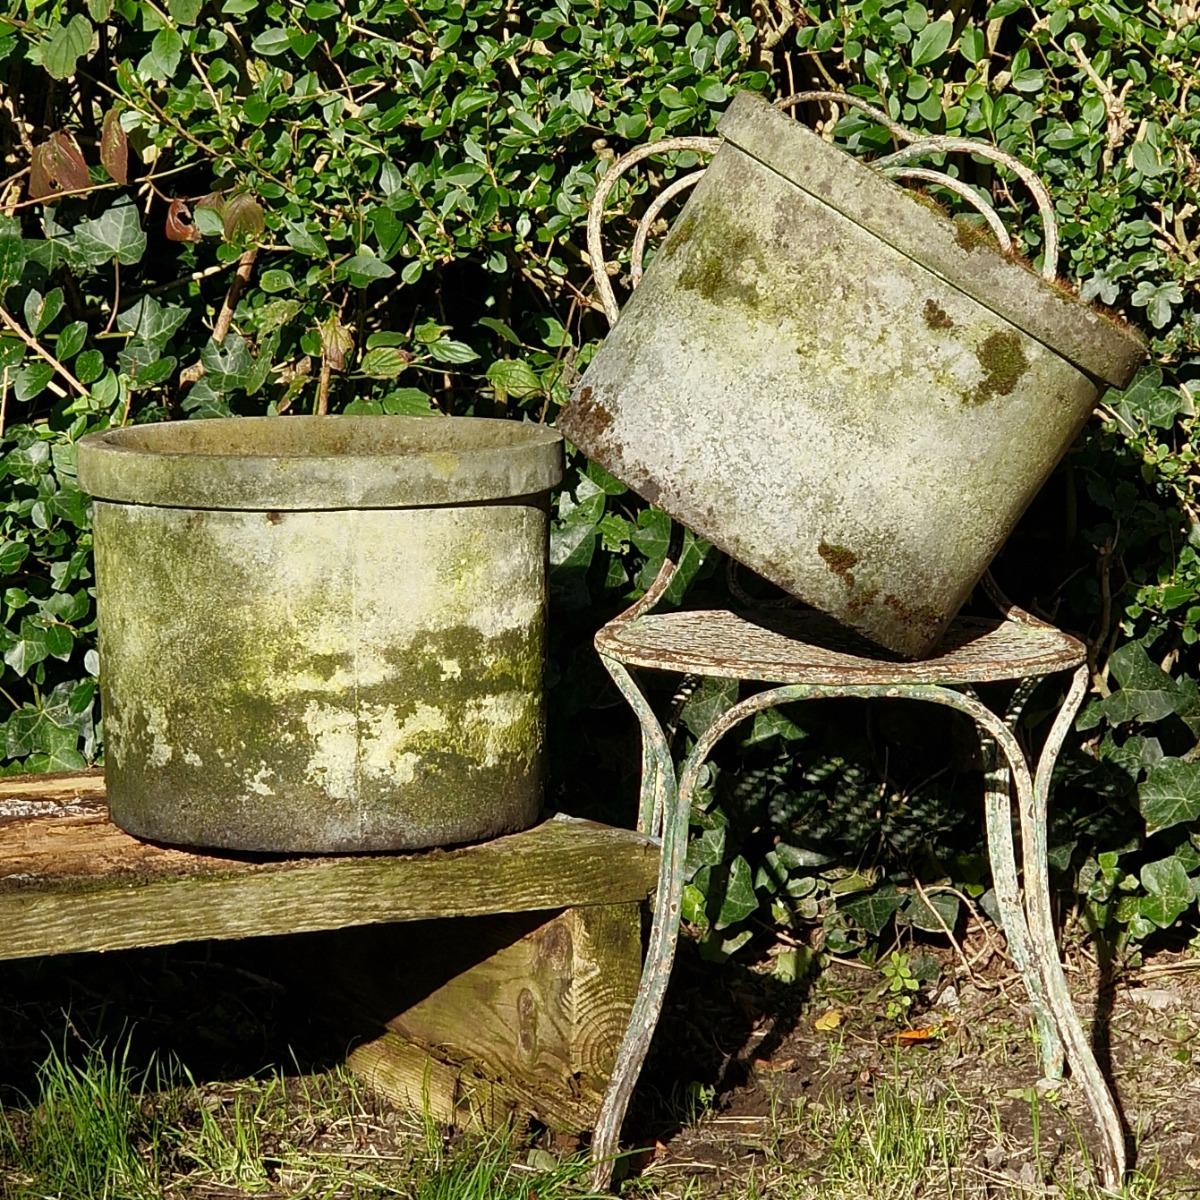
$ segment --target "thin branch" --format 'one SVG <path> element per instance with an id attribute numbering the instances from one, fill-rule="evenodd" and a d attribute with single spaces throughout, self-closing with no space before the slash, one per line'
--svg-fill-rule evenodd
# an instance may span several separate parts
<path id="1" fill-rule="evenodd" d="M 213 328 L 212 339 L 217 345 L 222 344 L 230 329 L 237 303 L 249 279 L 260 248 L 256 245 L 245 251 L 239 259 L 235 273 L 227 291 Z M 202 363 L 197 362 L 180 372 L 179 381 L 181 385 L 193 384 L 203 377 L 205 370 Z"/>
<path id="2" fill-rule="evenodd" d="M 248 283 L 260 248 L 256 245 L 244 252 L 239 260 L 235 274 L 227 292 L 213 331 L 213 340 L 219 344 L 223 343 L 231 325 L 235 309 L 242 292 Z"/>
<path id="3" fill-rule="evenodd" d="M 18 323 L 4 308 L 0 305 L 0 321 L 37 355 L 54 368 L 55 372 L 61 376 L 80 396 L 87 397 L 89 393 L 86 387 L 71 373 L 69 369 L 49 352 Z"/>

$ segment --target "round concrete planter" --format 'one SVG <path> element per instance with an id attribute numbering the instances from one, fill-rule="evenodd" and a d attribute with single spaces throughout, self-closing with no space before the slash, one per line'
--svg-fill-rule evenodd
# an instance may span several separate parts
<path id="1" fill-rule="evenodd" d="M 178 422 L 113 430 L 81 439 L 78 457 L 80 483 L 93 497 L 108 795 L 114 821 L 133 834 L 163 842 L 259 851 L 334 851 L 414 848 L 476 840 L 529 826 L 541 803 L 547 492 L 561 477 L 561 439 L 543 427 L 500 420 L 378 417 L 286 417 Z"/>
<path id="2" fill-rule="evenodd" d="M 930 650 L 1092 410 L 1100 389 L 1126 384 L 1145 353 L 1141 339 L 998 251 L 976 225 L 956 223 L 930 204 L 829 144 L 758 97 L 742 92 L 720 122 L 723 142 L 558 421 L 571 441 L 642 495 L 767 578 L 898 654 L 917 658 Z"/>

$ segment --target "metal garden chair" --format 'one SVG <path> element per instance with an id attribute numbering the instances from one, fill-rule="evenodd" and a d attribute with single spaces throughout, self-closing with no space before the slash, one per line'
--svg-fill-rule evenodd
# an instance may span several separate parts
<path id="1" fill-rule="evenodd" d="M 1079 641 L 1011 604 L 987 577 L 983 582 L 1001 614 L 994 620 L 963 616 L 954 622 L 934 657 L 913 663 L 872 658 L 870 647 L 817 612 L 741 609 L 655 612 L 678 567 L 670 553 L 648 593 L 597 634 L 595 644 L 605 667 L 636 714 L 642 734 L 642 779 L 638 829 L 662 840 L 660 877 L 640 989 L 597 1123 L 593 1144 L 596 1185 L 610 1182 L 622 1122 L 656 1026 L 670 974 L 678 934 L 691 801 L 704 765 L 719 740 L 745 718 L 778 705 L 832 697 L 893 698 L 951 707 L 973 719 L 988 755 L 985 795 L 986 826 L 996 899 L 1011 954 L 1029 995 L 1038 1030 L 1044 1075 L 1061 1079 L 1064 1055 L 1085 1096 L 1101 1137 L 1100 1174 L 1104 1187 L 1117 1188 L 1125 1170 L 1124 1135 L 1117 1109 L 1071 999 L 1059 957 L 1049 895 L 1046 832 L 1048 799 L 1055 762 L 1087 691 L 1086 651 Z M 1041 212 L 1045 233 L 1045 276 L 1055 278 L 1057 258 L 1056 233 L 1049 197 L 1035 175 L 995 147 L 955 138 L 919 139 L 859 98 L 834 92 L 805 92 L 780 102 L 783 107 L 817 99 L 859 107 L 886 127 L 905 147 L 874 164 L 892 175 L 946 187 L 980 211 L 1003 249 L 1012 243 L 999 217 L 978 192 L 960 180 L 906 164 L 922 154 L 965 151 L 1005 164 L 1030 188 Z M 730 708 L 704 732 L 676 772 L 665 732 L 631 669 L 746 681 L 769 685 Z M 714 152 L 720 138 L 679 136 L 640 147 L 615 160 L 598 187 L 588 215 L 588 247 L 598 294 L 610 323 L 619 315 L 604 256 L 601 227 L 606 200 L 624 171 L 650 155 L 679 151 Z M 1073 671 L 1064 701 L 1036 759 L 1022 748 L 1015 731 L 1025 701 L 1044 676 Z M 665 204 L 697 182 L 703 170 L 677 178 L 650 204 L 636 229 L 631 251 L 631 285 L 640 282 L 647 239 Z M 990 711 L 975 694 L 973 685 L 1014 680 L 1018 685 L 1004 714 Z M 1012 808 L 1014 795 L 1020 823 L 1023 887 L 1019 881 L 1014 845 Z M 736 588 L 738 604 L 750 598 Z"/>

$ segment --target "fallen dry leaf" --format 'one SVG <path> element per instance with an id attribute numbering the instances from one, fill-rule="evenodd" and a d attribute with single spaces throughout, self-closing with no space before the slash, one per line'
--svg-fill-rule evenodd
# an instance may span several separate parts
<path id="1" fill-rule="evenodd" d="M 791 1058 L 777 1060 L 757 1059 L 753 1060 L 753 1066 L 756 1070 L 768 1073 L 778 1073 L 793 1070 L 796 1065 L 796 1060 Z"/>
<path id="2" fill-rule="evenodd" d="M 835 1008 L 830 1008 L 814 1020 L 814 1028 L 819 1032 L 832 1032 L 840 1026 L 843 1020 L 843 1013 Z"/>

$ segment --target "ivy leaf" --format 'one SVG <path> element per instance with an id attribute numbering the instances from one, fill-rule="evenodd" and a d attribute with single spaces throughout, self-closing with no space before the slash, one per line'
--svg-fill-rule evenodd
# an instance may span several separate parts
<path id="1" fill-rule="evenodd" d="M 1182 303 L 1184 298 L 1180 285 L 1173 280 L 1159 283 L 1144 280 L 1139 282 L 1131 298 L 1135 306 L 1145 308 L 1151 324 L 1157 329 L 1165 327 L 1171 320 L 1173 307 Z"/>
<path id="2" fill-rule="evenodd" d="M 723 858 L 726 838 L 726 826 L 716 826 L 704 830 L 701 834 L 690 841 L 687 850 L 685 869 L 685 878 L 691 880 L 702 867 L 718 865 Z"/>
<path id="3" fill-rule="evenodd" d="M 92 266 L 99 266 L 115 260 L 126 267 L 140 262 L 146 248 L 146 236 L 141 227 L 137 209 L 131 201 L 123 200 L 114 205 L 97 218 L 81 222 L 75 229 L 75 246 L 83 260 Z"/>
<path id="4" fill-rule="evenodd" d="M 1112 394 L 1110 400 L 1112 406 L 1129 427 L 1136 427 L 1139 420 L 1155 428 L 1170 428 L 1185 402 L 1177 389 L 1164 387 L 1162 368 L 1155 366 L 1142 369 L 1132 383 L 1121 393 Z"/>
<path id="5" fill-rule="evenodd" d="M 205 376 L 212 388 L 219 392 L 244 389 L 248 383 L 253 364 L 246 342 L 240 335 L 231 332 L 220 345 L 210 339 L 201 352 L 200 361 L 205 370 Z"/>
<path id="6" fill-rule="evenodd" d="M 84 770 L 88 765 L 86 758 L 76 750 L 61 748 L 52 752 L 35 754 L 28 759 L 24 765 L 32 773 L 66 772 Z"/>
<path id="7" fill-rule="evenodd" d="M 74 638 L 71 631 L 60 625 L 43 623 L 31 618 L 26 618 L 21 621 L 19 636 L 12 646 L 5 652 L 4 661 L 19 675 L 24 676 L 36 665 L 48 657 L 54 657 L 64 660 L 69 657 L 74 645 Z"/>
<path id="8" fill-rule="evenodd" d="M 939 20 L 926 25 L 914 39 L 912 54 L 912 64 L 914 68 L 933 62 L 944 55 L 952 38 L 954 26 L 952 20 Z"/>
<path id="9" fill-rule="evenodd" d="M 680 718 L 687 728 L 697 737 L 702 736 L 716 720 L 737 703 L 739 692 L 738 680 L 705 677 L 680 710 Z"/>
<path id="10" fill-rule="evenodd" d="M 30 552 L 30 548 L 26 543 L 11 541 L 0 542 L 0 575 L 10 575 L 20 568 Z"/>
<path id="11" fill-rule="evenodd" d="M 891 918 L 899 911 L 906 899 L 893 884 L 886 882 L 869 894 L 841 903 L 840 909 L 872 936 L 879 936 Z"/>
<path id="12" fill-rule="evenodd" d="M 731 862 L 718 915 L 714 925 L 715 929 L 722 930 L 744 919 L 757 910 L 759 902 L 753 887 L 751 868 L 745 858 L 739 855 Z"/>
<path id="13" fill-rule="evenodd" d="M 1148 863 L 1142 867 L 1139 877 L 1148 894 L 1139 900 L 1138 912 L 1160 928 L 1165 928 L 1173 924 L 1184 911 L 1190 907 L 1195 897 L 1193 885 L 1182 862 L 1174 855 L 1154 862 Z"/>
<path id="14" fill-rule="evenodd" d="M 938 892 L 928 895 L 928 900 L 915 893 L 910 896 L 899 917 L 902 921 L 924 932 L 944 934 L 943 924 L 939 923 L 939 916 L 946 927 L 953 931 L 958 920 L 960 909 L 960 902 L 956 896 L 947 892 Z"/>
<path id="15" fill-rule="evenodd" d="M 74 74 L 79 58 L 88 52 L 93 34 L 93 27 L 86 17 L 76 14 L 64 25 L 55 30 L 42 48 L 42 63 L 49 75 L 56 80 L 66 80 Z"/>
<path id="16" fill-rule="evenodd" d="M 139 299 L 134 305 L 117 315 L 117 329 L 130 334 L 130 340 L 141 341 L 161 351 L 174 333 L 187 320 L 188 310 L 180 305 L 163 305 L 155 297 L 147 295 Z"/>
<path id="17" fill-rule="evenodd" d="M 1184 699 L 1175 680 L 1150 659 L 1144 647 L 1139 642 L 1128 642 L 1114 652 L 1109 660 L 1110 675 L 1120 684 L 1119 690 L 1090 706 L 1079 721 L 1079 729 L 1093 728 L 1103 716 L 1113 725 L 1133 721 L 1151 722 L 1159 720 L 1177 711 Z"/>
<path id="18" fill-rule="evenodd" d="M 1176 758 L 1164 758 L 1154 765 L 1138 790 L 1138 807 L 1146 822 L 1147 836 L 1178 824 L 1200 819 L 1200 764 Z"/>
<path id="19" fill-rule="evenodd" d="M 2 302 L 7 290 L 21 280 L 26 260 L 24 243 L 18 223 L 0 216 L 0 302 Z"/>

